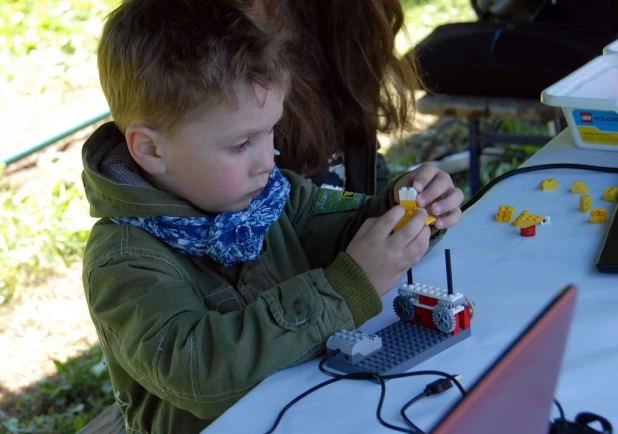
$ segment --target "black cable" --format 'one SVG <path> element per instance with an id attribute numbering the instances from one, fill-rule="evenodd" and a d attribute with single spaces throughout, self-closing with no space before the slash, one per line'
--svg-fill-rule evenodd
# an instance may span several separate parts
<path id="1" fill-rule="evenodd" d="M 426 434 L 413 423 L 407 416 L 403 415 L 404 419 L 410 428 L 396 426 L 384 420 L 382 416 L 382 411 L 386 393 L 386 387 L 385 380 L 390 379 L 427 375 L 441 376 L 455 384 L 463 396 L 467 393 L 455 376 L 439 371 L 419 371 L 388 375 L 383 376 L 372 372 L 361 372 L 342 375 L 328 370 L 324 366 L 327 361 L 341 351 L 337 349 L 326 354 L 320 361 L 318 367 L 321 372 L 333 378 L 314 386 L 295 398 L 286 405 L 279 414 L 274 424 L 266 434 L 272 434 L 276 429 L 286 412 L 295 404 L 310 394 L 328 385 L 344 379 L 357 380 L 364 380 L 371 379 L 375 380 L 379 383 L 381 391 L 376 412 L 376 416 L 381 425 L 396 431 L 414 434 Z M 444 387 L 434 392 L 427 392 L 439 382 L 433 382 L 426 386 L 422 396 L 428 396 L 432 394 L 439 393 L 453 386 Z M 416 401 L 408 402 L 402 412 L 406 409 Z"/>
<path id="2" fill-rule="evenodd" d="M 323 382 L 311 388 L 299 395 L 287 404 L 279 414 L 274 424 L 269 431 L 266 432 L 266 434 L 272 434 L 275 430 L 280 422 L 283 416 L 294 404 L 298 402 L 305 397 L 314 392 L 328 385 L 341 380 L 343 378 L 336 377 Z"/>
<path id="3" fill-rule="evenodd" d="M 367 372 L 361 372 L 354 374 L 343 375 L 327 370 L 324 366 L 326 361 L 331 358 L 341 350 L 336 350 L 323 357 L 319 364 L 319 368 L 321 372 L 332 377 L 342 379 L 356 379 L 373 378 L 379 381 L 380 385 L 383 385 L 377 410 L 377 417 L 379 422 L 386 427 L 403 432 L 409 432 L 417 434 L 424 434 L 424 432 L 409 419 L 404 413 L 406 409 L 423 396 L 429 396 L 434 394 L 441 393 L 454 385 L 458 388 L 462 395 L 465 396 L 466 392 L 455 376 L 439 371 L 417 371 L 397 374 L 383 375 Z M 383 404 L 385 397 L 385 380 L 417 376 L 422 376 L 424 375 L 432 375 L 444 377 L 444 379 L 436 381 L 427 385 L 421 396 L 417 399 L 414 398 L 410 401 L 402 408 L 401 413 L 404 420 L 412 429 L 412 431 L 395 426 L 385 421 L 382 417 L 381 413 Z M 448 385 L 445 381 L 449 381 Z"/>
<path id="4" fill-rule="evenodd" d="M 423 392 L 419 394 L 410 400 L 401 408 L 400 413 L 402 417 L 406 422 L 406 423 L 414 429 L 421 431 L 407 416 L 405 412 L 409 407 L 421 399 L 427 396 L 427 394 L 424 390 Z"/>
<path id="5" fill-rule="evenodd" d="M 338 349 L 324 355 L 318 365 L 320 371 L 326 375 L 337 378 L 339 377 L 343 377 L 342 375 L 334 373 L 325 369 L 324 365 L 329 359 L 333 357 L 341 351 L 342 350 Z"/>
<path id="6" fill-rule="evenodd" d="M 338 380 L 345 379 L 375 379 L 381 385 L 381 392 L 376 412 L 376 416 L 379 422 L 384 426 L 397 431 L 416 434 L 423 433 L 419 430 L 411 431 L 406 428 L 399 427 L 391 424 L 385 421 L 381 415 L 386 392 L 386 387 L 384 379 L 381 375 L 369 372 L 361 372 L 343 375 L 328 370 L 323 366 L 329 359 L 333 357 L 341 351 L 337 349 L 325 355 L 321 360 L 318 366 L 319 370 L 326 375 L 333 377 Z"/>
<path id="7" fill-rule="evenodd" d="M 439 371 L 427 370 L 425 371 L 416 371 L 403 373 L 399 374 L 394 374 L 382 376 L 385 380 L 390 379 L 403 378 L 411 376 L 416 376 L 429 375 L 440 376 L 450 380 L 459 390 L 464 397 L 467 393 L 455 376 Z"/>
<path id="8" fill-rule="evenodd" d="M 505 173 L 495 178 L 482 188 L 472 197 L 465 203 L 461 207 L 462 212 L 464 212 L 479 200 L 492 188 L 498 183 L 505 179 L 518 174 L 542 170 L 561 169 L 571 169 L 595 171 L 609 173 L 618 173 L 618 168 L 602 166 L 586 165 L 571 163 L 552 163 L 515 169 Z"/>
<path id="9" fill-rule="evenodd" d="M 560 416 L 561 419 L 565 419 L 565 414 L 563 408 L 557 399 L 554 398 L 553 403 L 554 401 L 554 403 L 558 409 Z"/>

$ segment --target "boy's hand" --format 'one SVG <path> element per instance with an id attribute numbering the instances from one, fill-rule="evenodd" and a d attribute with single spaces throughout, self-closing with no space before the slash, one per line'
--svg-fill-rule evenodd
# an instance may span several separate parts
<path id="1" fill-rule="evenodd" d="M 348 246 L 346 251 L 360 267 L 381 296 L 398 283 L 401 277 L 409 268 L 423 257 L 429 247 L 430 229 L 424 224 L 428 213 L 423 209 L 419 209 L 411 220 L 401 229 L 397 233 L 392 233 L 395 226 L 406 212 L 401 206 L 395 206 L 379 218 L 367 219 L 360 228 Z"/>
<path id="2" fill-rule="evenodd" d="M 437 218 L 434 226 L 440 229 L 451 227 L 458 223 L 461 218 L 462 213 L 459 207 L 463 201 L 464 197 L 463 192 L 458 188 L 454 187 L 452 180 L 447 173 L 439 169 L 434 165 L 425 163 L 409 173 L 398 181 L 394 188 L 395 194 L 395 200 L 399 203 L 398 191 L 403 187 L 414 187 L 418 193 L 416 202 L 419 207 L 426 208 L 430 214 Z"/>

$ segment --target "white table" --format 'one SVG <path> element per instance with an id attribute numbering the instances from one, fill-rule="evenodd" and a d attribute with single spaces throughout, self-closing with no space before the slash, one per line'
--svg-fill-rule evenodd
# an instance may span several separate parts
<path id="1" fill-rule="evenodd" d="M 610 219 L 615 204 L 602 200 L 602 192 L 610 185 L 618 186 L 618 175 L 586 171 L 558 169 L 517 175 L 498 184 L 483 198 L 466 212 L 462 220 L 414 269 L 414 281 L 446 287 L 444 248 L 451 249 L 454 288 L 475 301 L 479 312 L 472 322 L 472 337 L 417 366 L 414 370 L 430 369 L 461 374 L 463 387 L 469 387 L 516 337 L 557 291 L 570 282 L 579 286 L 579 298 L 556 394 L 570 420 L 580 411 L 591 411 L 607 418 L 618 431 L 618 276 L 596 272 L 595 263 L 608 224 L 589 224 L 588 215 L 578 211 L 579 197 L 569 191 L 574 180 L 583 180 L 589 187 L 594 207 L 605 207 Z M 345 381 L 328 386 L 299 402 L 285 415 L 276 433 L 357 433 L 392 432 L 379 424 L 375 416 L 379 387 L 372 383 Z M 278 372 L 265 380 L 218 419 L 203 433 L 264 433 L 271 427 L 281 409 L 298 394 L 329 378 L 320 372 L 315 361 Z M 565 162 L 618 167 L 618 152 L 576 149 L 567 129 L 541 150 L 525 165 Z M 389 381 L 383 415 L 387 421 L 404 427 L 399 414 L 400 407 L 436 377 L 416 377 Z M 423 399 L 409 408 L 407 415 L 420 428 L 429 430 L 461 395 L 454 388 L 438 396 Z M 537 235 L 531 238 L 520 237 L 518 229 L 506 224 L 493 223 L 493 218 L 500 204 L 515 206 L 515 215 L 527 208 L 532 213 L 551 217 L 551 225 L 537 227 Z M 384 312 L 361 327 L 366 331 L 374 332 L 397 320 L 391 308 L 396 291 L 392 290 L 383 298 Z M 542 192 L 538 187 L 539 181 L 552 177 L 558 180 L 558 190 Z"/>

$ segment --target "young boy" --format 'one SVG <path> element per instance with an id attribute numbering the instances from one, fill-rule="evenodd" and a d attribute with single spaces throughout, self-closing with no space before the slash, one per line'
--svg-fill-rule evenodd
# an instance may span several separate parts
<path id="1" fill-rule="evenodd" d="M 446 174 L 427 165 L 392 182 L 383 197 L 372 197 L 332 190 L 320 190 L 295 173 L 279 171 L 274 164 L 273 129 L 281 117 L 292 70 L 287 60 L 285 34 L 270 27 L 240 2 L 218 0 L 126 0 L 108 17 L 99 46 L 100 79 L 115 121 L 99 128 L 83 146 L 83 178 L 92 216 L 101 218 L 93 227 L 84 258 L 83 279 L 87 301 L 106 359 L 116 398 L 130 433 L 197 433 L 271 373 L 321 355 L 326 339 L 339 329 L 354 329 L 383 310 L 380 298 L 427 252 L 431 234 L 458 223 L 463 196 Z M 426 211 L 421 208 L 404 228 L 392 233 L 405 211 L 395 203 L 395 191 L 411 184 L 420 191 L 418 202 L 438 217 L 435 230 L 425 226 Z"/>

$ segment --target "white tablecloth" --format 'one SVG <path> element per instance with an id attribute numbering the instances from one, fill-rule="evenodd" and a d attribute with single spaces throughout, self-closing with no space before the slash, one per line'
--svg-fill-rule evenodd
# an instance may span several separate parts
<path id="1" fill-rule="evenodd" d="M 580 411 L 591 411 L 606 417 L 618 430 L 618 276 L 596 272 L 595 263 L 608 224 L 589 224 L 589 216 L 578 210 L 579 196 L 570 192 L 571 183 L 580 179 L 589 186 L 593 207 L 606 207 L 609 221 L 615 204 L 601 200 L 603 192 L 610 185 L 618 186 L 618 175 L 574 170 L 550 170 L 517 175 L 500 183 L 466 212 L 462 220 L 414 269 L 414 281 L 446 287 L 444 248 L 451 249 L 454 288 L 475 301 L 479 312 L 472 322 L 472 337 L 417 366 L 414 370 L 429 369 L 461 374 L 464 387 L 471 385 L 557 292 L 568 283 L 575 283 L 581 289 L 556 394 L 570 420 Z M 276 433 L 343 433 L 392 432 L 379 424 L 375 416 L 380 387 L 371 383 L 347 381 L 333 384 L 309 396 L 293 407 L 284 417 Z M 281 409 L 293 398 L 307 389 L 329 378 L 319 372 L 316 360 L 278 372 L 265 380 L 211 425 L 204 433 L 235 433 L 266 432 L 272 425 Z M 531 158 L 525 165 L 565 162 L 618 167 L 618 152 L 576 149 L 567 129 Z M 388 381 L 384 415 L 387 421 L 404 426 L 398 413 L 402 405 L 436 377 L 417 377 Z M 441 395 L 423 399 L 408 410 L 407 416 L 423 429 L 429 430 L 460 396 L 454 388 Z M 514 205 L 516 215 L 525 209 L 534 214 L 552 217 L 550 225 L 537 227 L 537 236 L 530 238 L 520 237 L 518 228 L 492 221 L 499 205 Z M 383 297 L 384 311 L 361 328 L 367 331 L 376 331 L 397 320 L 391 308 L 396 291 L 392 291 Z M 558 179 L 558 190 L 542 192 L 538 187 L 540 180 L 552 177 Z"/>

